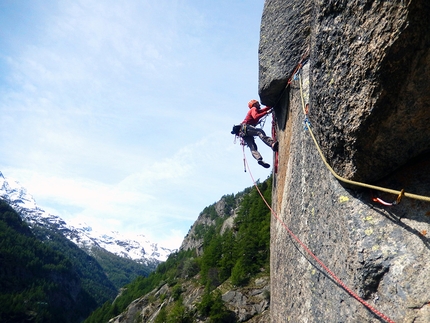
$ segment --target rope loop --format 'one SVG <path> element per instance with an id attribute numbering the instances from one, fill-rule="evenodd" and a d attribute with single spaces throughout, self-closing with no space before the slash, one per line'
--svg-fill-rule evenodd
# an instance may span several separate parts
<path id="1" fill-rule="evenodd" d="M 308 127 L 309 132 L 320 155 L 320 156 L 326 167 L 333 175 L 336 178 L 340 181 L 346 184 L 372 189 L 396 195 L 398 195 L 397 204 L 400 203 L 401 199 L 405 197 L 423 201 L 430 202 L 430 197 L 426 196 L 408 193 L 403 190 L 400 191 L 382 187 L 361 182 L 351 180 L 344 178 L 337 174 L 329 164 L 326 159 L 312 131 L 310 127 Z M 300 92 L 302 104 L 302 108 L 306 118 L 307 118 L 306 107 L 304 101 L 304 97 L 303 93 L 301 76 L 299 72 L 299 78 Z"/>

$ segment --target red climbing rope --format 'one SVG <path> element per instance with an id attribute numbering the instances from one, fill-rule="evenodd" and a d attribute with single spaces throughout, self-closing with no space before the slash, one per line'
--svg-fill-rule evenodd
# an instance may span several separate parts
<path id="1" fill-rule="evenodd" d="M 365 301 L 353 291 L 344 284 L 324 263 L 297 237 L 288 227 L 271 207 L 268 203 L 259 189 L 255 181 L 251 172 L 247 160 L 244 154 L 244 162 L 248 170 L 254 185 L 262 199 L 273 215 L 286 230 L 295 241 L 300 244 L 305 251 L 336 281 L 339 285 L 353 297 L 372 312 L 384 320 L 389 323 L 396 323 L 388 317 L 382 313 L 378 311 Z"/>
<path id="2" fill-rule="evenodd" d="M 277 141 L 276 124 L 276 118 L 274 113 L 272 113 L 272 139 L 275 141 Z M 278 168 L 278 160 L 279 152 L 278 148 L 275 152 L 274 161 L 274 166 L 273 168 L 274 174 L 277 174 Z"/>

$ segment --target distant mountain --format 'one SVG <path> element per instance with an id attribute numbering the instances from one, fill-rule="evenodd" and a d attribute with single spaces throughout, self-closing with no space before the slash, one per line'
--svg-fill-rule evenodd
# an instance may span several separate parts
<path id="1" fill-rule="evenodd" d="M 37 205 L 33 197 L 17 181 L 7 178 L 0 172 L 0 198 L 8 202 L 11 206 L 31 227 L 38 226 L 53 229 L 61 233 L 71 241 L 91 255 L 100 248 L 123 258 L 129 259 L 153 269 L 161 262 L 165 261 L 174 250 L 158 246 L 158 244 L 150 241 L 143 235 L 138 235 L 131 238 L 127 238 L 123 236 L 118 232 L 101 233 L 95 231 L 89 226 L 84 223 L 73 226 L 67 223 L 58 216 L 47 213 Z"/>
<path id="2" fill-rule="evenodd" d="M 270 321 L 270 228 L 271 214 L 256 188 L 252 187 L 234 195 L 225 195 L 217 202 L 203 209 L 185 238 L 179 250 L 168 257 L 167 261 L 161 264 L 147 277 L 139 277 L 123 288 L 120 295 L 111 303 L 106 302 L 86 319 L 83 323 L 98 323 L 102 322 L 119 323 L 150 322 L 156 323 L 169 322 L 233 322 L 264 323 Z M 272 177 L 257 186 L 269 204 L 271 203 Z"/>
<path id="3" fill-rule="evenodd" d="M 48 213 L 38 206 L 32 196 L 16 181 L 6 178 L 0 173 L 0 216 L 0 304 L 7 306 L 0 311 L 0 322 L 20 322 L 24 321 L 51 322 L 79 322 L 98 306 L 114 299 L 120 289 L 138 277 L 146 277 L 162 262 L 166 259 L 172 251 L 149 241 L 142 235 L 132 238 L 125 238 L 117 232 L 106 234 L 95 232 L 88 226 L 84 225 L 71 226 L 59 217 Z M 71 276 L 73 281 L 67 282 Z"/>

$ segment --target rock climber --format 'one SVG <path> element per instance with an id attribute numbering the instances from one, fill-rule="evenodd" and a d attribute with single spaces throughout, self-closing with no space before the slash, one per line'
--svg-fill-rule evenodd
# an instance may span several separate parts
<path id="1" fill-rule="evenodd" d="M 273 151 L 277 151 L 278 147 L 278 142 L 274 140 L 270 137 L 266 135 L 263 129 L 256 127 L 259 123 L 261 118 L 268 114 L 272 113 L 272 107 L 267 107 L 261 108 L 260 103 L 256 100 L 251 100 L 248 104 L 249 110 L 245 118 L 241 124 L 240 132 L 239 134 L 250 149 L 253 156 L 258 162 L 258 164 L 266 168 L 271 166 L 263 160 L 263 158 L 259 152 L 253 136 L 258 136 L 267 146 L 271 147 Z"/>

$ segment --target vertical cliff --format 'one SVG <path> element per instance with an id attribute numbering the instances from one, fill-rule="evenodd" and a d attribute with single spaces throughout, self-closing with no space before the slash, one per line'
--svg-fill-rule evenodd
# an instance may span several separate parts
<path id="1" fill-rule="evenodd" d="M 395 195 L 354 185 L 346 185 L 332 175 L 323 162 L 304 122 L 303 103 L 309 105 L 307 117 L 323 154 L 336 173 L 345 178 L 430 197 L 430 24 L 430 4 L 427 0 L 393 1 L 338 0 L 294 1 L 266 0 L 262 20 L 260 46 L 260 97 L 263 104 L 275 107 L 277 136 L 280 143 L 278 167 L 275 173 L 272 202 L 279 219 L 271 218 L 271 322 L 383 322 L 384 318 L 362 304 L 335 281 L 287 232 L 285 225 L 348 287 L 375 310 L 398 322 L 430 322 L 430 238 L 430 202 L 404 197 L 398 205 L 383 205 L 373 200 L 376 196 L 389 203 L 397 199 Z M 292 74 L 300 60 L 305 63 L 293 79 Z"/>

